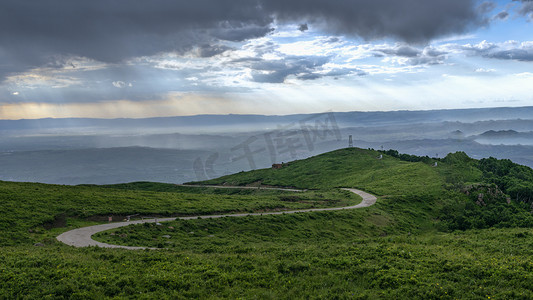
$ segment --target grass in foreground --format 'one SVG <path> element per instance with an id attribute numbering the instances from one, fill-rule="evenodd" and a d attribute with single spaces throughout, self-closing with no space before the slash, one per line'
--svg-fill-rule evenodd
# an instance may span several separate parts
<path id="1" fill-rule="evenodd" d="M 107 221 L 107 216 L 114 216 L 114 220 L 122 220 L 126 215 L 163 216 L 179 216 L 221 213 L 254 212 L 354 205 L 360 202 L 360 197 L 352 193 L 335 189 L 317 191 L 293 192 L 270 190 L 246 190 L 179 187 L 175 185 L 150 183 L 150 190 L 146 188 L 147 183 L 129 184 L 130 189 L 93 186 L 64 186 L 28 183 L 0 182 L 0 192 L 2 204 L 0 208 L 0 245 L 11 245 L 19 243 L 27 243 L 48 241 L 50 237 L 44 233 L 53 227 L 78 226 L 88 221 Z"/>
<path id="2" fill-rule="evenodd" d="M 207 182 L 212 184 L 271 185 L 318 189 L 304 194 L 249 190 L 212 190 L 151 183 L 140 183 L 100 187 L 91 186 L 67 187 L 32 184 L 0 183 L 3 214 L 1 240 L 14 246 L 3 246 L 0 255 L 0 298 L 95 298 L 261 298 L 316 298 L 489 299 L 532 299 L 533 245 L 532 217 L 527 200 L 528 180 L 533 172 L 502 161 L 491 160 L 479 162 L 457 154 L 440 161 L 438 167 L 432 167 L 430 158 L 412 163 L 386 153 L 380 161 L 375 150 L 343 149 L 293 163 L 280 170 L 260 170 L 228 176 Z M 331 205 L 334 199 L 346 198 L 336 187 L 355 187 L 380 195 L 377 205 L 359 210 L 290 215 L 177 221 L 160 226 L 150 225 L 133 226 L 101 234 L 98 239 L 121 244 L 164 247 L 157 251 L 130 251 L 118 249 L 70 248 L 50 238 L 68 228 L 47 230 L 42 223 L 66 214 L 69 226 L 80 226 L 92 217 L 105 216 L 111 212 L 126 214 L 145 212 L 152 214 L 174 214 L 218 211 L 222 209 L 255 210 L 270 205 Z M 34 241 L 46 241 L 42 247 L 32 246 Z M 508 203 L 507 194 L 520 196 Z M 470 228 L 487 228 L 482 230 L 450 231 Z"/>
<path id="3" fill-rule="evenodd" d="M 227 245 L 221 245 L 208 236 L 195 237 L 198 242 L 178 245 L 171 250 L 149 251 L 133 251 L 91 248 L 79 249 L 58 245 L 41 248 L 5 247 L 0 255 L 0 290 L 4 298 L 63 298 L 96 299 L 116 297 L 121 298 L 168 299 L 200 298 L 293 299 L 297 298 L 416 299 L 531 299 L 533 295 L 531 283 L 533 279 L 533 233 L 526 229 L 491 229 L 449 233 L 400 235 L 362 238 L 341 236 L 322 239 L 296 237 L 288 242 L 284 239 L 277 240 L 268 235 L 246 232 L 233 239 L 226 239 Z M 256 240 L 262 236 L 268 241 L 263 243 Z M 307 226 L 300 228 L 305 231 Z"/>

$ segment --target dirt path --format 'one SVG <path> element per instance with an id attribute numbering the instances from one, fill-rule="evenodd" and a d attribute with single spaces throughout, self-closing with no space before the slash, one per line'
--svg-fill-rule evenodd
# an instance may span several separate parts
<path id="1" fill-rule="evenodd" d="M 58 236 L 57 240 L 71 246 L 78 247 L 96 246 L 106 248 L 120 248 L 132 250 L 152 249 L 153 248 L 125 246 L 109 244 L 96 241 L 91 238 L 94 234 L 111 229 L 127 226 L 133 224 L 163 222 L 172 221 L 178 219 L 187 220 L 201 218 L 243 217 L 247 216 L 274 215 L 322 211 L 333 211 L 349 209 L 354 209 L 371 206 L 376 202 L 377 198 L 370 194 L 360 190 L 347 188 L 343 188 L 343 189 L 357 194 L 363 198 L 362 202 L 356 205 L 344 207 L 305 209 L 288 211 L 257 213 L 228 214 L 218 215 L 192 216 L 188 217 L 151 219 L 112 223 L 85 227 L 68 231 Z M 283 191 L 288 189 L 279 189 Z M 224 187 L 228 188 L 232 187 Z M 272 189 L 276 188 L 268 188 Z"/>

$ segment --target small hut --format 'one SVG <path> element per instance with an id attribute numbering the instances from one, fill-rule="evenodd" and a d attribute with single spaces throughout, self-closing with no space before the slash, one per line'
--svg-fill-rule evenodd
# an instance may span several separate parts
<path id="1" fill-rule="evenodd" d="M 272 164 L 272 169 L 281 169 L 283 166 L 283 164 Z"/>

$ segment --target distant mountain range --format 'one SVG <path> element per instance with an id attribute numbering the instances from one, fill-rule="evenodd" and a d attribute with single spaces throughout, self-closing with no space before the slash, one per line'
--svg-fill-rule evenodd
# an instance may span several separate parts
<path id="1" fill-rule="evenodd" d="M 304 119 L 311 118 L 321 114 L 300 114 L 280 116 L 254 115 L 244 115 L 231 114 L 227 115 L 202 115 L 132 119 L 128 118 L 114 119 L 68 118 L 57 118 L 10 120 L 0 120 L 0 130 L 60 129 L 65 128 L 120 128 L 124 129 L 133 128 L 161 128 L 184 127 L 201 127 L 254 125 L 254 129 L 263 129 L 272 125 L 299 122 Z M 414 111 L 366 112 L 335 112 L 334 116 L 338 124 L 344 127 L 349 126 L 373 126 L 399 124 L 450 122 L 459 122 L 470 123 L 489 120 L 517 120 L 522 119 L 531 120 L 533 115 L 533 106 L 529 107 L 505 108 L 458 109 L 442 110 Z"/>
<path id="2" fill-rule="evenodd" d="M 0 180 L 25 181 L 66 184 L 95 183 L 102 184 L 144 180 L 174 183 L 212 178 L 223 175 L 258 168 L 269 168 L 271 164 L 301 159 L 348 146 L 348 137 L 352 135 L 353 145 L 362 148 L 395 149 L 403 153 L 443 157 L 449 152 L 462 151 L 475 158 L 490 157 L 505 158 L 533 167 L 533 107 L 497 108 L 421 111 L 370 112 L 343 112 L 281 116 L 247 115 L 209 115 L 138 119 L 75 119 L 0 120 Z"/>

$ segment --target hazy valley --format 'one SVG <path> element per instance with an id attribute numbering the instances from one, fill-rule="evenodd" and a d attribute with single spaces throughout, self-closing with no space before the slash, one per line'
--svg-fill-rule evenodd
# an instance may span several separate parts
<path id="1" fill-rule="evenodd" d="M 304 158 L 348 146 L 348 138 L 351 134 L 354 145 L 361 148 L 396 149 L 403 153 L 442 158 L 449 152 L 464 151 L 473 158 L 493 157 L 509 159 L 533 167 L 533 107 L 461 110 L 331 113 L 308 115 L 270 116 L 212 115 L 185 117 L 141 119 L 56 119 L 0 121 L 0 179 L 5 180 L 68 184 L 94 183 L 105 184 L 145 180 L 172 183 L 181 183 L 194 180 L 212 178 L 241 171 L 267 167 L 274 163 Z"/>

